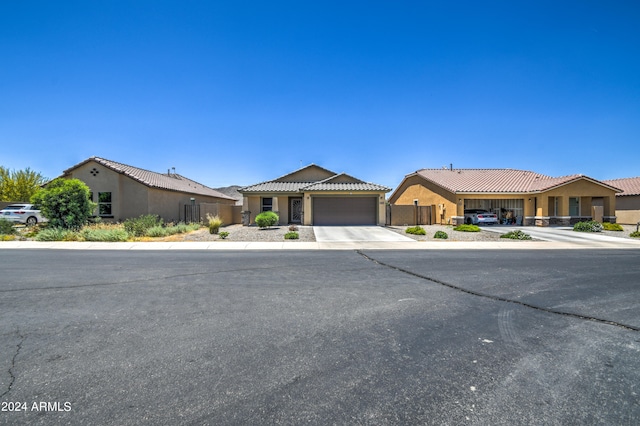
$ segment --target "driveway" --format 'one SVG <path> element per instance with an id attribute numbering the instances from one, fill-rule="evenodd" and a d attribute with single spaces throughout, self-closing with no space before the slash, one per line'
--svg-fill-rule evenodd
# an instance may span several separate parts
<path id="1" fill-rule="evenodd" d="M 528 226 L 524 227 L 520 226 L 484 226 L 483 230 L 504 234 L 516 230 L 520 230 L 539 240 L 545 241 L 556 242 L 580 243 L 581 242 L 606 242 L 633 243 L 637 241 L 631 240 L 627 240 L 617 237 L 596 233 L 575 232 L 572 227 L 538 227 Z"/>
<path id="2" fill-rule="evenodd" d="M 402 235 L 379 226 L 314 226 L 313 228 L 317 242 L 415 242 L 415 240 Z"/>

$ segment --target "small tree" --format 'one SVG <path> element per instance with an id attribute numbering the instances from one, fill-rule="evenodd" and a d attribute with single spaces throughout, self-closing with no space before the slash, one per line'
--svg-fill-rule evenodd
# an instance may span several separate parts
<path id="1" fill-rule="evenodd" d="M 49 219 L 51 226 L 67 229 L 79 229 L 88 222 L 88 220 L 92 215 L 97 205 L 90 200 L 90 189 L 85 183 L 77 179 L 70 179 L 58 178 L 47 184 L 45 188 L 38 191 L 31 199 L 32 203 L 39 205 L 43 215 Z"/>
<path id="2" fill-rule="evenodd" d="M 44 184 L 46 180 L 40 173 L 33 171 L 29 168 L 23 170 L 11 171 L 8 169 L 0 166 L 0 201 L 20 201 L 27 202 L 40 188 Z"/>

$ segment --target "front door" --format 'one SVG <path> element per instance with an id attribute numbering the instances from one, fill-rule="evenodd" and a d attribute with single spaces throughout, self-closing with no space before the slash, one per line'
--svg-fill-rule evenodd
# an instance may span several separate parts
<path id="1" fill-rule="evenodd" d="M 300 197 L 289 198 L 290 205 L 289 206 L 289 222 L 291 223 L 302 224 L 302 211 L 303 199 Z"/>

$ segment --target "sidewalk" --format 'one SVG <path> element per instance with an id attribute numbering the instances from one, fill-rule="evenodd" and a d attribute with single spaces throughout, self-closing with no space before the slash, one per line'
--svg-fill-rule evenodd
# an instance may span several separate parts
<path id="1" fill-rule="evenodd" d="M 521 241 L 508 240 L 497 242 L 430 241 L 418 242 L 414 241 L 408 242 L 296 242 L 292 241 L 276 242 L 239 242 L 225 241 L 203 242 L 116 242 L 112 243 L 102 242 L 52 242 L 16 241 L 0 242 L 0 252 L 4 249 L 55 249 L 78 250 L 360 250 L 507 250 L 554 250 L 577 249 L 640 249 L 640 241 L 623 239 L 616 241 L 591 241 L 571 242 Z"/>

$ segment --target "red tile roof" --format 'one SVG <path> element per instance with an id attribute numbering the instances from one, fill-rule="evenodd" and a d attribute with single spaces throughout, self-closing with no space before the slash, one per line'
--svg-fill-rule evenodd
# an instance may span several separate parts
<path id="1" fill-rule="evenodd" d="M 552 177 L 529 171 L 513 169 L 423 169 L 414 173 L 419 176 L 440 186 L 454 193 L 519 193 L 540 192 L 584 178 L 603 185 L 611 186 L 583 175 L 574 175 L 559 177 Z"/>
<path id="2" fill-rule="evenodd" d="M 624 192 L 617 194 L 617 196 L 627 196 L 640 195 L 640 177 L 633 177 L 629 178 L 625 178 L 603 181 L 607 184 L 620 189 Z"/>

